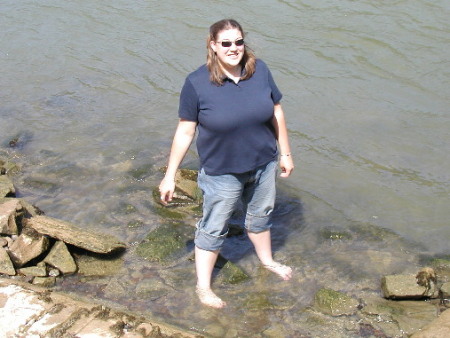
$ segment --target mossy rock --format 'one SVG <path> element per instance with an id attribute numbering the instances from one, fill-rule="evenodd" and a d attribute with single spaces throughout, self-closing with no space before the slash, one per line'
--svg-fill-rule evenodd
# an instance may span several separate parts
<path id="1" fill-rule="evenodd" d="M 325 314 L 334 316 L 347 315 L 351 315 L 355 313 L 359 304 L 357 300 L 341 292 L 336 291 L 331 289 L 323 288 L 316 293 L 315 298 L 314 305 L 315 309 Z"/>
<path id="2" fill-rule="evenodd" d="M 172 260 L 179 258 L 187 252 L 187 243 L 192 239 L 193 235 L 192 228 L 179 224 L 172 224 L 166 223 L 149 233 L 147 237 L 140 243 L 136 249 L 137 254 L 147 260 L 154 262 L 166 263 Z"/>
<path id="3" fill-rule="evenodd" d="M 257 292 L 253 293 L 248 294 L 248 295 L 244 301 L 244 307 L 249 310 L 259 311 L 264 310 L 266 310 L 274 308 L 274 304 L 270 301 L 269 296 L 265 293 L 255 293 Z"/>
<path id="4" fill-rule="evenodd" d="M 116 275 L 123 268 L 124 260 L 122 254 L 110 254 L 112 255 L 97 254 L 86 251 L 79 250 L 79 253 L 74 254 L 74 258 L 78 267 L 78 274 L 85 276 L 109 276 Z"/>
<path id="5" fill-rule="evenodd" d="M 220 271 L 218 280 L 219 279 L 222 283 L 229 284 L 238 284 L 242 282 L 244 282 L 250 279 L 250 278 L 240 267 L 233 263 L 229 261 L 228 261 L 221 267 Z"/>

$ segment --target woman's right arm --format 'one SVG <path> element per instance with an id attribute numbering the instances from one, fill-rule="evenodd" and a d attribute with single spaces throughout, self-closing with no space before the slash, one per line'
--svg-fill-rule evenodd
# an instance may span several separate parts
<path id="1" fill-rule="evenodd" d="M 178 168 L 186 154 L 195 136 L 197 122 L 180 119 L 174 137 L 170 153 L 167 170 L 164 178 L 159 185 L 159 189 L 162 203 L 166 204 L 172 200 L 175 187 L 175 175 Z"/>

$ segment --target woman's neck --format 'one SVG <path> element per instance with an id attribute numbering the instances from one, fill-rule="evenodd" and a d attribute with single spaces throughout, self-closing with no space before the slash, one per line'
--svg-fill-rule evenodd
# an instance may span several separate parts
<path id="1" fill-rule="evenodd" d="M 239 82 L 241 75 L 242 70 L 242 66 L 240 64 L 234 67 L 223 67 L 225 66 L 221 65 L 222 70 L 226 76 L 232 80 L 236 83 Z"/>

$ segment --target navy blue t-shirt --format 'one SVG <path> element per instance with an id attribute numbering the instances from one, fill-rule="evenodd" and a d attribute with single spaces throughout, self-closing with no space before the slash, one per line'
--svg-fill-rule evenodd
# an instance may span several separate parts
<path id="1" fill-rule="evenodd" d="M 205 64 L 187 76 L 180 95 L 179 118 L 199 123 L 198 124 L 197 149 L 202 167 L 208 175 L 216 175 L 248 172 L 277 158 L 277 147 L 275 131 L 272 122 L 274 114 L 274 104 L 279 103 L 282 96 L 273 79 L 269 69 L 263 61 L 257 59 L 255 72 L 251 78 L 239 81 L 237 84 L 227 78 L 221 86 L 211 82 L 209 78 L 209 72 Z"/>

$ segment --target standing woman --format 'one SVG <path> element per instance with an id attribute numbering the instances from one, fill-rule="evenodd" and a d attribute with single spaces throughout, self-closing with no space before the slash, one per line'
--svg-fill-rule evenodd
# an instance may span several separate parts
<path id="1" fill-rule="evenodd" d="M 239 201 L 243 200 L 245 215 L 245 227 L 259 259 L 264 267 L 286 280 L 291 279 L 292 269 L 273 260 L 271 247 L 270 218 L 275 202 L 275 186 L 278 158 L 282 177 L 288 177 L 294 168 L 289 143 L 284 113 L 280 103 L 282 96 L 264 62 L 256 58 L 244 41 L 244 32 L 239 23 L 229 18 L 217 22 L 210 27 L 207 43 L 207 63 L 188 75 L 181 92 L 179 108 L 179 122 L 173 141 L 167 171 L 159 187 L 162 203 L 171 202 L 175 188 L 175 174 L 194 138 L 198 127 L 197 148 L 201 165 L 197 182 L 203 193 L 203 214 L 195 232 L 195 256 L 197 280 L 196 293 L 203 304 L 219 309 L 227 305 L 211 289 L 211 278 L 215 263 L 228 231 L 228 222 Z"/>

